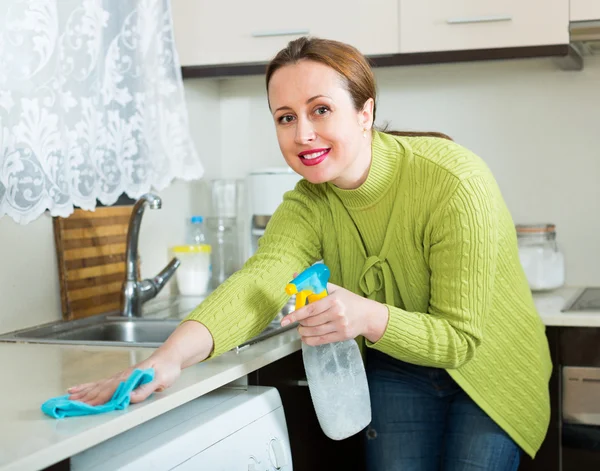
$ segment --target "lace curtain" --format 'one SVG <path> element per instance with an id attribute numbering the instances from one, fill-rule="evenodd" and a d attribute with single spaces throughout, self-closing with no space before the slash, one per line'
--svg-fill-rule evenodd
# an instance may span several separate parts
<path id="1" fill-rule="evenodd" d="M 53 216 L 69 216 L 75 206 L 93 210 L 97 199 L 106 205 L 113 204 L 122 193 L 135 198 L 152 189 L 161 190 L 175 178 L 190 180 L 202 177 L 203 169 L 189 134 L 180 69 L 175 48 L 168 0 L 1 0 L 0 5 L 0 216 L 7 215 L 24 224 L 33 220 L 48 209 Z"/>

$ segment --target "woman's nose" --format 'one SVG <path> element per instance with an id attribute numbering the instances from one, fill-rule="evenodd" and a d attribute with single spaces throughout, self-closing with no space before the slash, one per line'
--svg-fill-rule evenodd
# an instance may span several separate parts
<path id="1" fill-rule="evenodd" d="M 303 120 L 299 119 L 296 126 L 295 141 L 298 144 L 306 144 L 311 142 L 315 140 L 316 134 L 312 125 L 309 120 Z"/>

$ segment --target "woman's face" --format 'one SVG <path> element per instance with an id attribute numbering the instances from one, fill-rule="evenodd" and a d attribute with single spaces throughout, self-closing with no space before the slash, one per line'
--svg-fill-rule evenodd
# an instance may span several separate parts
<path id="1" fill-rule="evenodd" d="M 314 61 L 303 60 L 295 64 L 286 66 L 277 70 L 271 78 L 268 90 L 270 108 L 274 118 L 279 146 L 287 163 L 293 170 L 312 183 L 330 182 L 343 189 L 357 188 L 367 177 L 371 159 L 371 135 L 373 100 L 369 98 L 360 112 L 356 110 L 342 78 L 337 72 L 325 65 Z"/>

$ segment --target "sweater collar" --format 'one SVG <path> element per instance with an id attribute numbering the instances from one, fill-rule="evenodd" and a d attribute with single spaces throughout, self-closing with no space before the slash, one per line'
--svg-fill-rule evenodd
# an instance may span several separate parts
<path id="1" fill-rule="evenodd" d="M 390 145 L 389 138 L 391 137 L 377 131 L 373 131 L 372 138 L 372 156 L 371 163 L 367 178 L 363 184 L 355 189 L 349 190 L 341 189 L 330 183 L 329 185 L 348 209 L 359 209 L 371 206 L 378 202 L 387 192 L 391 187 L 393 182 L 396 178 L 400 160 L 398 153 L 398 146 Z"/>

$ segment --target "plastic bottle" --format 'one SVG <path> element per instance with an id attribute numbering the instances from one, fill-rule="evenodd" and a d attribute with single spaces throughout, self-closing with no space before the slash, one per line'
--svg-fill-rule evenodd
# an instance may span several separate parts
<path id="1" fill-rule="evenodd" d="M 349 340 L 312 347 L 302 343 L 303 360 L 311 397 L 319 423 L 325 435 L 334 440 L 342 440 L 359 432 L 371 422 L 371 405 L 367 379 L 361 354 L 357 342 L 350 338 Z M 325 264 L 318 263 L 305 270 L 285 287 L 288 295 L 296 294 L 296 309 L 322 298 L 327 295 L 326 287 L 329 277 L 329 269 Z"/>
<path id="2" fill-rule="evenodd" d="M 172 248 L 172 253 L 181 260 L 181 265 L 176 272 L 176 277 L 179 293 L 185 296 L 201 296 L 207 294 L 210 288 L 209 284 L 211 276 L 211 247 L 207 242 L 204 227 L 204 220 L 202 216 L 192 216 L 189 221 L 186 238 L 186 245 L 177 246 Z"/>
<path id="3" fill-rule="evenodd" d="M 204 218 L 201 216 L 192 216 L 189 222 L 187 240 L 188 244 L 193 245 L 201 245 L 206 244 L 207 239 L 204 224 Z"/>

